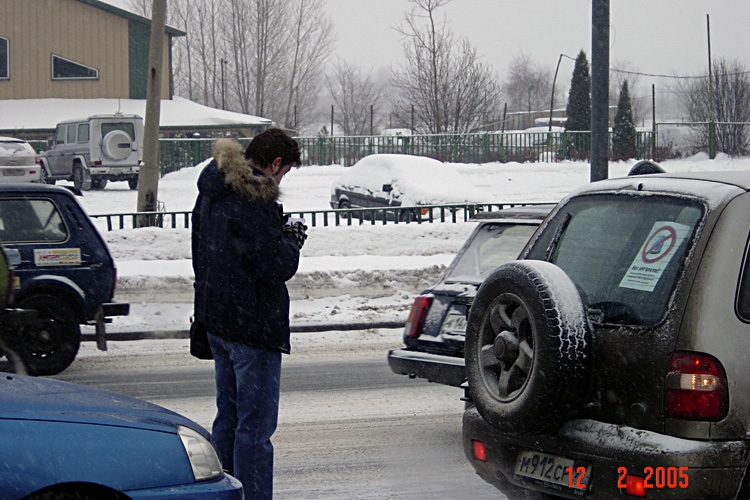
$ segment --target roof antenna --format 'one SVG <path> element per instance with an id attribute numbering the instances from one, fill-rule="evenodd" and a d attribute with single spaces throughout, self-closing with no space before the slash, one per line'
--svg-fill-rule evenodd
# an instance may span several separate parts
<path id="1" fill-rule="evenodd" d="M 121 116 L 123 115 L 120 108 L 121 103 L 121 99 L 119 97 L 118 99 L 118 108 L 116 112 L 114 113 L 116 117 L 117 116 Z"/>

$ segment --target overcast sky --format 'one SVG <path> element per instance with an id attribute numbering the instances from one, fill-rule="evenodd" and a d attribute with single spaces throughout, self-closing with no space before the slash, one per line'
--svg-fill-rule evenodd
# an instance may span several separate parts
<path id="1" fill-rule="evenodd" d="M 610 0 L 610 66 L 614 68 L 626 62 L 628 69 L 650 74 L 691 76 L 706 72 L 708 57 L 707 15 L 710 16 L 712 57 L 737 58 L 750 67 L 750 29 L 746 26 L 750 15 L 750 0 Z M 582 48 L 591 58 L 591 0 L 454 0 L 442 9 L 449 25 L 456 35 L 468 38 L 488 64 L 492 65 L 502 79 L 514 57 L 522 53 L 529 55 L 534 63 L 554 69 L 561 53 L 574 58 Z M 402 57 L 402 36 L 394 28 L 403 21 L 404 14 L 413 4 L 408 0 L 326 0 L 326 6 L 335 26 L 337 56 L 367 68 L 398 66 Z M 563 58 L 560 68 L 560 82 L 567 86 L 572 75 L 573 61 Z M 650 88 L 651 83 L 663 88 L 674 80 L 641 78 L 642 88 Z M 105 0 L 124 8 L 127 0 Z"/>
<path id="2" fill-rule="evenodd" d="M 747 63 L 750 56 L 750 31 L 747 27 L 750 11 L 749 0 L 610 0 L 610 61 L 612 68 L 623 62 L 629 63 L 631 68 L 643 73 L 693 75 L 706 71 L 708 57 L 706 16 L 710 15 L 712 55 L 718 57 L 740 58 Z M 582 48 L 590 59 L 591 35 L 591 0 L 454 0 L 443 9 L 449 25 L 457 35 L 466 37 L 478 48 L 479 52 L 502 76 L 515 56 L 526 52 L 535 63 L 554 68 L 561 52 L 574 58 Z M 398 62 L 402 54 L 402 37 L 393 27 L 401 23 L 412 2 L 406 0 L 327 0 L 327 6 L 335 24 L 338 37 L 337 54 L 347 60 L 370 66 L 386 65 Z M 560 75 L 572 75 L 573 61 L 563 59 Z"/>

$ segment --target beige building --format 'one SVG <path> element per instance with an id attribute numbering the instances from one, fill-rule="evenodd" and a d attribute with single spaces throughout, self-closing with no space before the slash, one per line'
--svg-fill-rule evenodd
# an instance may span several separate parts
<path id="1" fill-rule="evenodd" d="M 96 0 L 0 0 L 0 100 L 53 98 L 78 99 L 110 98 L 131 99 L 145 99 L 147 86 L 150 20 Z M 161 99 L 171 99 L 173 86 L 171 58 L 172 39 L 177 36 L 184 36 L 185 32 L 166 26 L 163 67 L 165 71 L 162 81 Z"/>

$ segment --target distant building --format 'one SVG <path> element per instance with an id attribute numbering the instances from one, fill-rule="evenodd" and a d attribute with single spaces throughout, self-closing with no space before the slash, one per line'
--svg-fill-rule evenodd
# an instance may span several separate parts
<path id="1" fill-rule="evenodd" d="M 147 93 L 151 20 L 97 0 L 0 0 L 0 109 L 5 109 L 5 116 L 0 116 L 0 133 L 39 138 L 51 135 L 59 118 L 58 112 L 29 117 L 29 113 L 49 104 L 49 99 L 70 100 L 71 118 L 82 118 L 89 114 L 112 113 L 118 109 L 117 100 L 128 101 L 136 110 L 144 108 Z M 180 118 L 166 125 L 162 115 L 160 126 L 163 135 L 213 134 L 226 132 L 238 135 L 254 134 L 271 124 L 270 120 L 203 107 L 187 107 L 190 103 L 183 101 L 170 106 L 170 116 Z M 160 91 L 162 100 L 173 102 L 172 44 L 175 37 L 186 36 L 183 31 L 167 26 L 163 51 L 164 74 Z M 18 109 L 20 117 L 10 123 L 8 106 Z M 194 113 L 192 121 L 184 119 L 188 112 L 172 111 L 173 107 L 184 108 Z M 66 108 L 55 103 L 55 110 Z M 134 101 L 143 101 L 142 108 Z"/>
<path id="2" fill-rule="evenodd" d="M 146 99 L 150 30 L 151 20 L 96 0 L 1 0 L 0 5 L 0 99 L 73 98 L 107 98 Z M 163 65 L 167 77 L 162 79 L 161 97 L 169 100 L 172 96 L 173 82 L 172 78 L 171 51 L 173 37 L 185 36 L 185 32 L 166 26 Z"/>

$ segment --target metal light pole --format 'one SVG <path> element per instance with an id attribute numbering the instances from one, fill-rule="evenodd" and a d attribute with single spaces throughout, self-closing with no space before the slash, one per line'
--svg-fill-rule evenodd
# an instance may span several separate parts
<path id="1" fill-rule="evenodd" d="M 225 110 L 225 65 L 229 63 L 226 59 L 222 58 L 220 59 L 221 69 L 221 92 L 222 110 Z"/>
<path id="2" fill-rule="evenodd" d="M 531 93 L 534 89 L 536 87 L 532 84 L 531 83 L 528 87 L 528 111 L 527 126 L 531 127 Z"/>
<path id="3" fill-rule="evenodd" d="M 609 104 L 608 100 L 609 80 L 609 31 L 610 9 L 609 0 L 592 0 L 592 57 L 591 90 L 591 162 L 590 181 L 593 182 L 608 178 L 609 154 Z"/>

